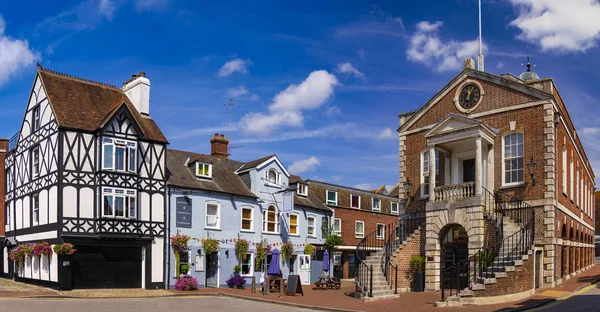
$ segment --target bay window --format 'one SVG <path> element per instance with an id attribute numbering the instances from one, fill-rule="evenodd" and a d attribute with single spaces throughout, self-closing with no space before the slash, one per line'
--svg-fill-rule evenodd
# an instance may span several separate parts
<path id="1" fill-rule="evenodd" d="M 137 212 L 137 194 L 136 190 L 113 188 L 103 188 L 102 195 L 102 216 L 107 217 L 130 218 L 135 219 Z"/>
<path id="2" fill-rule="evenodd" d="M 103 138 L 102 143 L 103 159 L 102 163 L 103 165 L 103 169 L 112 170 L 122 172 L 129 172 L 134 173 L 136 172 L 137 150 L 137 143 L 130 141 L 119 139 L 107 138 Z"/>

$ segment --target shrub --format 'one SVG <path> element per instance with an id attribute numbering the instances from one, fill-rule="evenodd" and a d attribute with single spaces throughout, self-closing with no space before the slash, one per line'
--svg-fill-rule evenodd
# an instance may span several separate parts
<path id="1" fill-rule="evenodd" d="M 227 285 L 231 288 L 235 288 L 242 289 L 245 287 L 246 282 L 245 278 L 239 275 L 235 275 L 226 281 Z"/>
<path id="2" fill-rule="evenodd" d="M 75 248 L 74 250 L 74 245 L 69 243 L 61 243 L 63 244 L 54 245 L 53 249 L 56 254 L 61 255 L 73 255 L 76 250 Z"/>
<path id="3" fill-rule="evenodd" d="M 180 274 L 182 274 L 187 275 L 190 270 L 190 265 L 188 264 L 182 264 L 180 267 Z"/>
<path id="4" fill-rule="evenodd" d="M 47 242 L 42 242 L 40 243 L 36 243 L 33 247 L 33 254 L 37 256 L 46 255 L 48 255 L 52 253 L 52 249 L 49 243 Z"/>
<path id="5" fill-rule="evenodd" d="M 423 256 L 413 256 L 410 260 L 409 265 L 410 263 L 411 271 L 416 272 L 424 272 L 425 266 L 425 257 Z"/>
<path id="6" fill-rule="evenodd" d="M 198 289 L 198 283 L 196 279 L 192 277 L 188 276 L 179 279 L 175 284 L 175 289 L 183 291 L 196 290 Z"/>
<path id="7" fill-rule="evenodd" d="M 304 249 L 304 254 L 311 256 L 315 253 L 316 249 L 316 247 L 310 244 L 306 244 L 306 245 Z"/>
<path id="8" fill-rule="evenodd" d="M 493 251 L 491 250 L 482 250 L 476 257 L 478 262 L 480 266 L 484 269 L 488 268 L 492 263 L 494 259 L 495 256 Z"/>
<path id="9" fill-rule="evenodd" d="M 234 268 L 234 275 L 239 275 L 242 270 L 242 269 L 241 265 L 235 265 Z"/>
<path id="10" fill-rule="evenodd" d="M 249 246 L 248 241 L 247 241 L 243 239 L 238 239 L 235 245 L 235 251 L 237 259 L 242 262 L 246 260 L 248 250 Z"/>
<path id="11" fill-rule="evenodd" d="M 203 243 L 203 248 L 205 252 L 207 255 L 211 254 L 219 249 L 219 241 L 215 239 L 207 238 L 206 238 Z"/>

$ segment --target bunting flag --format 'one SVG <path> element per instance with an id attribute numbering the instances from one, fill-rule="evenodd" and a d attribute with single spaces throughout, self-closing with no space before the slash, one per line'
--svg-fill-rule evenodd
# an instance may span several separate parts
<path id="1" fill-rule="evenodd" d="M 221 245 L 230 245 L 228 244 L 234 245 L 238 241 L 244 239 L 242 238 L 237 237 L 233 238 L 223 238 L 218 240 Z M 207 238 L 204 238 L 190 237 L 190 240 L 203 244 L 206 239 Z M 267 244 L 272 247 L 278 247 L 284 244 L 282 243 L 284 242 L 275 242 Z M 301 248 L 307 245 L 305 244 L 307 243 L 299 243 L 297 244 L 293 244 L 294 248 Z M 251 246 L 256 246 L 256 245 L 261 242 L 248 241 L 248 245 Z M 324 247 L 320 246 L 315 246 L 316 250 L 324 250 Z"/>

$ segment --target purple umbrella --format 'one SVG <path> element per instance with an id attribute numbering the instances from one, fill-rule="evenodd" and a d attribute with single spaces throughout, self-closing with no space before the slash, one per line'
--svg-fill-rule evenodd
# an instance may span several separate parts
<path id="1" fill-rule="evenodd" d="M 326 249 L 323 256 L 323 261 L 322 270 L 326 272 L 330 271 L 329 254 L 327 250 Z"/>
<path id="2" fill-rule="evenodd" d="M 279 257 L 279 253 L 277 249 L 273 249 L 272 256 L 270 264 L 268 269 L 267 272 L 268 275 L 280 275 L 281 273 L 279 263 L 280 262 Z"/>

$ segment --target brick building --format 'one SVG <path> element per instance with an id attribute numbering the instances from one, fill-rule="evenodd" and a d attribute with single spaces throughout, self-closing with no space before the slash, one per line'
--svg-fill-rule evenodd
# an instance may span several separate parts
<path id="1" fill-rule="evenodd" d="M 600 191 L 596 191 L 598 192 L 595 192 L 595 222 L 595 255 L 596 257 L 600 257 L 600 221 L 597 217 L 600 210 Z"/>
<path id="2" fill-rule="evenodd" d="M 459 289 L 461 297 L 524 296 L 532 294 L 534 289 L 554 286 L 593 265 L 594 207 L 594 174 L 561 95 L 552 79 L 541 79 L 529 69 L 518 77 L 511 74 L 497 75 L 475 70 L 473 59 L 466 59 L 464 70 L 445 86 L 418 110 L 399 115 L 400 218 L 417 213 L 426 213 L 426 223 L 409 238 L 415 242 L 406 242 L 394 250 L 393 262 L 406 265 L 410 256 L 418 252 L 425 256 L 425 290 L 430 291 L 450 288 Z M 400 288 L 407 284 L 399 280 Z"/>
<path id="3" fill-rule="evenodd" d="M 332 223 L 334 231 L 339 234 L 343 242 L 336 250 L 332 256 L 334 265 L 333 272 L 336 277 L 344 279 L 354 278 L 356 260 L 355 256 L 356 246 L 371 233 L 375 233 L 375 239 L 383 241 L 385 237 L 385 227 L 398 221 L 399 205 L 398 197 L 391 196 L 385 192 L 368 191 L 311 180 L 306 180 L 310 193 L 334 211 Z"/>

